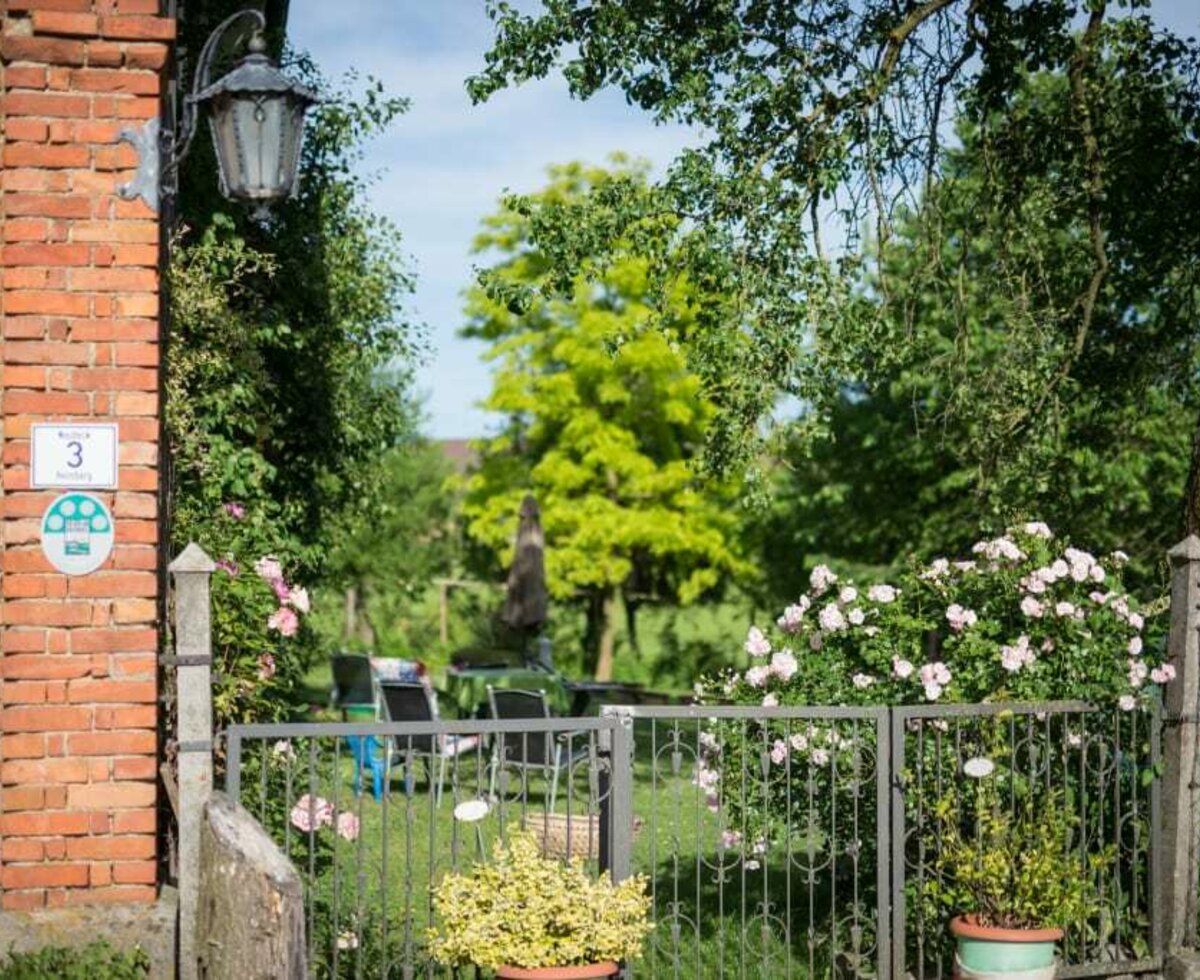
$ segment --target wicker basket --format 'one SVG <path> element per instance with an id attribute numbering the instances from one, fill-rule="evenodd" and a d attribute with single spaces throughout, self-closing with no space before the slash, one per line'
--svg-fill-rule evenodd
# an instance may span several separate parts
<path id="1" fill-rule="evenodd" d="M 530 813 L 522 818 L 522 828 L 532 831 L 546 855 L 561 858 L 573 858 L 598 859 L 601 828 L 599 815 L 574 814 Z M 633 831 L 635 838 L 642 825 L 641 819 L 635 819 Z"/>

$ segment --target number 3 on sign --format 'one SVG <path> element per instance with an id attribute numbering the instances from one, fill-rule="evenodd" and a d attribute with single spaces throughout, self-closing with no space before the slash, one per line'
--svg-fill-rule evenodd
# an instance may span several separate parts
<path id="1" fill-rule="evenodd" d="M 83 445 L 78 441 L 71 441 L 66 444 L 70 455 L 67 462 L 68 467 L 72 469 L 77 469 L 81 467 L 83 463 Z"/>

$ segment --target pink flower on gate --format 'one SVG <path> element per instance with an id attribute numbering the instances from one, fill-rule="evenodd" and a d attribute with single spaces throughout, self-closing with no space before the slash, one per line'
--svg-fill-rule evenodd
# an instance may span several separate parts
<path id="1" fill-rule="evenodd" d="M 893 602 L 897 597 L 899 591 L 892 586 L 885 584 L 871 586 L 868 590 L 868 597 L 871 601 L 883 604 L 887 604 Z"/>
<path id="2" fill-rule="evenodd" d="M 802 597 L 800 601 L 787 607 L 777 621 L 777 626 L 786 633 L 792 634 L 798 632 L 801 627 L 804 615 L 811 604 L 807 597 Z"/>
<path id="3" fill-rule="evenodd" d="M 861 690 L 871 686 L 874 682 L 874 678 L 864 673 L 856 673 L 852 678 L 852 682 L 855 687 Z"/>
<path id="4" fill-rule="evenodd" d="M 913 664 L 907 660 L 894 656 L 892 660 L 892 672 L 894 677 L 901 680 L 906 679 L 911 676 L 914 670 Z"/>
<path id="5" fill-rule="evenodd" d="M 838 576 L 826 565 L 820 564 L 813 569 L 810 575 L 810 585 L 817 595 L 822 594 L 832 585 L 838 581 Z"/>
<path id="6" fill-rule="evenodd" d="M 244 506 L 237 502 L 230 501 L 223 505 L 227 514 L 236 520 L 241 520 L 245 518 L 246 514 Z"/>
<path id="7" fill-rule="evenodd" d="M 777 738 L 774 742 L 770 752 L 770 757 L 772 762 L 777 765 L 781 764 L 786 760 L 789 751 L 787 742 Z"/>
<path id="8" fill-rule="evenodd" d="M 274 579 L 269 582 L 273 590 L 277 599 L 281 603 L 288 603 L 290 598 L 290 589 L 283 579 Z"/>
<path id="9" fill-rule="evenodd" d="M 739 846 L 743 837 L 740 832 L 732 830 L 722 830 L 720 839 L 721 845 L 728 850 Z"/>
<path id="10" fill-rule="evenodd" d="M 840 608 L 835 604 L 831 603 L 822 609 L 818 615 L 819 622 L 822 629 L 828 632 L 833 632 L 846 629 L 848 623 Z"/>
<path id="11" fill-rule="evenodd" d="M 766 684 L 767 680 L 770 675 L 770 668 L 764 665 L 757 665 L 748 669 L 745 673 L 744 678 L 747 684 L 753 687 L 762 687 Z"/>
<path id="12" fill-rule="evenodd" d="M 280 607 L 268 619 L 268 629 L 278 631 L 283 637 L 293 637 L 299 630 L 299 620 L 295 611 L 288 607 Z"/>
<path id="13" fill-rule="evenodd" d="M 771 660 L 769 670 L 783 682 L 789 681 L 796 673 L 798 669 L 798 660 L 790 649 L 784 649 L 774 653 Z"/>
<path id="14" fill-rule="evenodd" d="M 1118 700 L 1118 705 L 1121 710 L 1126 711 L 1133 711 L 1137 704 L 1136 698 L 1131 695 L 1127 694 L 1121 696 Z"/>
<path id="15" fill-rule="evenodd" d="M 334 808 L 330 802 L 321 797 L 314 797 L 306 794 L 297 801 L 289 815 L 291 824 L 303 832 L 310 832 L 332 823 L 334 818 Z"/>
<path id="16" fill-rule="evenodd" d="M 261 680 L 269 680 L 276 674 L 276 664 L 273 655 L 269 653 L 264 653 L 259 656 L 259 666 L 258 675 Z"/>
<path id="17" fill-rule="evenodd" d="M 344 839 L 348 841 L 353 841 L 359 836 L 360 828 L 360 822 L 358 817 L 353 813 L 344 811 L 338 814 L 336 821 L 336 832 Z"/>

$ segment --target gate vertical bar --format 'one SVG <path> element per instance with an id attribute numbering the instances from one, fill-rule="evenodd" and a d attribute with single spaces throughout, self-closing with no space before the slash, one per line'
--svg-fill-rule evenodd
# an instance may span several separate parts
<path id="1" fill-rule="evenodd" d="M 1162 804 L 1162 741 L 1163 719 L 1161 707 L 1157 701 L 1152 701 L 1150 716 L 1150 765 L 1154 775 L 1150 785 L 1150 823 L 1149 846 L 1151 954 L 1161 963 L 1164 955 L 1164 932 L 1162 890 L 1162 851 L 1163 847 Z"/>
<path id="2" fill-rule="evenodd" d="M 211 672 L 212 657 L 210 579 L 217 565 L 194 541 L 168 567 L 175 581 L 175 657 L 177 702 L 179 903 L 178 959 L 180 980 L 191 980 L 198 975 L 196 928 L 199 908 L 201 820 L 212 791 L 213 769 L 213 725 Z"/>
<path id="3" fill-rule="evenodd" d="M 891 838 L 890 843 L 891 953 L 891 971 L 885 977 L 900 978 L 906 975 L 906 910 L 905 906 L 906 844 L 904 781 L 906 724 L 907 716 L 900 710 L 893 709 L 888 712 L 890 760 L 886 766 L 891 798 L 889 829 Z"/>
<path id="4" fill-rule="evenodd" d="M 1165 939 L 1167 952 L 1195 944 L 1197 937 L 1196 891 L 1200 873 L 1198 838 L 1200 834 L 1200 781 L 1196 780 L 1200 766 L 1200 745 L 1198 741 L 1200 713 L 1200 539 L 1193 534 L 1169 551 L 1172 573 L 1168 658 L 1176 671 L 1176 680 L 1166 687 L 1166 772 L 1163 800 L 1161 887 L 1166 927 Z"/>
<path id="5" fill-rule="evenodd" d="M 890 909 L 891 875 L 890 818 L 889 811 L 891 788 L 889 776 L 891 772 L 891 734 L 890 719 L 887 711 L 880 711 L 876 716 L 876 828 L 877 832 L 876 853 L 877 874 L 876 889 L 877 899 L 876 922 L 877 968 L 879 980 L 888 980 L 892 957 Z"/>

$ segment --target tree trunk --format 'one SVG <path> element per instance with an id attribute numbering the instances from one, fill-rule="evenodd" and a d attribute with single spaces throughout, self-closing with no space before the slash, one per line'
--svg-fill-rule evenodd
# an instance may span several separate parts
<path id="1" fill-rule="evenodd" d="M 616 626 L 616 589 L 608 588 L 598 595 L 599 614 L 597 654 L 595 680 L 599 682 L 612 681 Z"/>
<path id="2" fill-rule="evenodd" d="M 1193 437 L 1190 466 L 1184 494 L 1181 539 L 1193 534 L 1200 534 L 1200 418 L 1198 418 Z"/>
<path id="3" fill-rule="evenodd" d="M 637 628 L 637 618 L 640 602 L 627 594 L 623 598 L 627 635 L 630 647 L 633 653 L 640 659 L 641 653 Z"/>
<path id="4" fill-rule="evenodd" d="M 201 855 L 199 917 L 197 936 L 199 976 L 205 980 L 305 980 L 307 974 L 302 883 L 294 867 L 257 822 L 248 812 L 218 791 L 209 799 L 201 829 Z"/>

